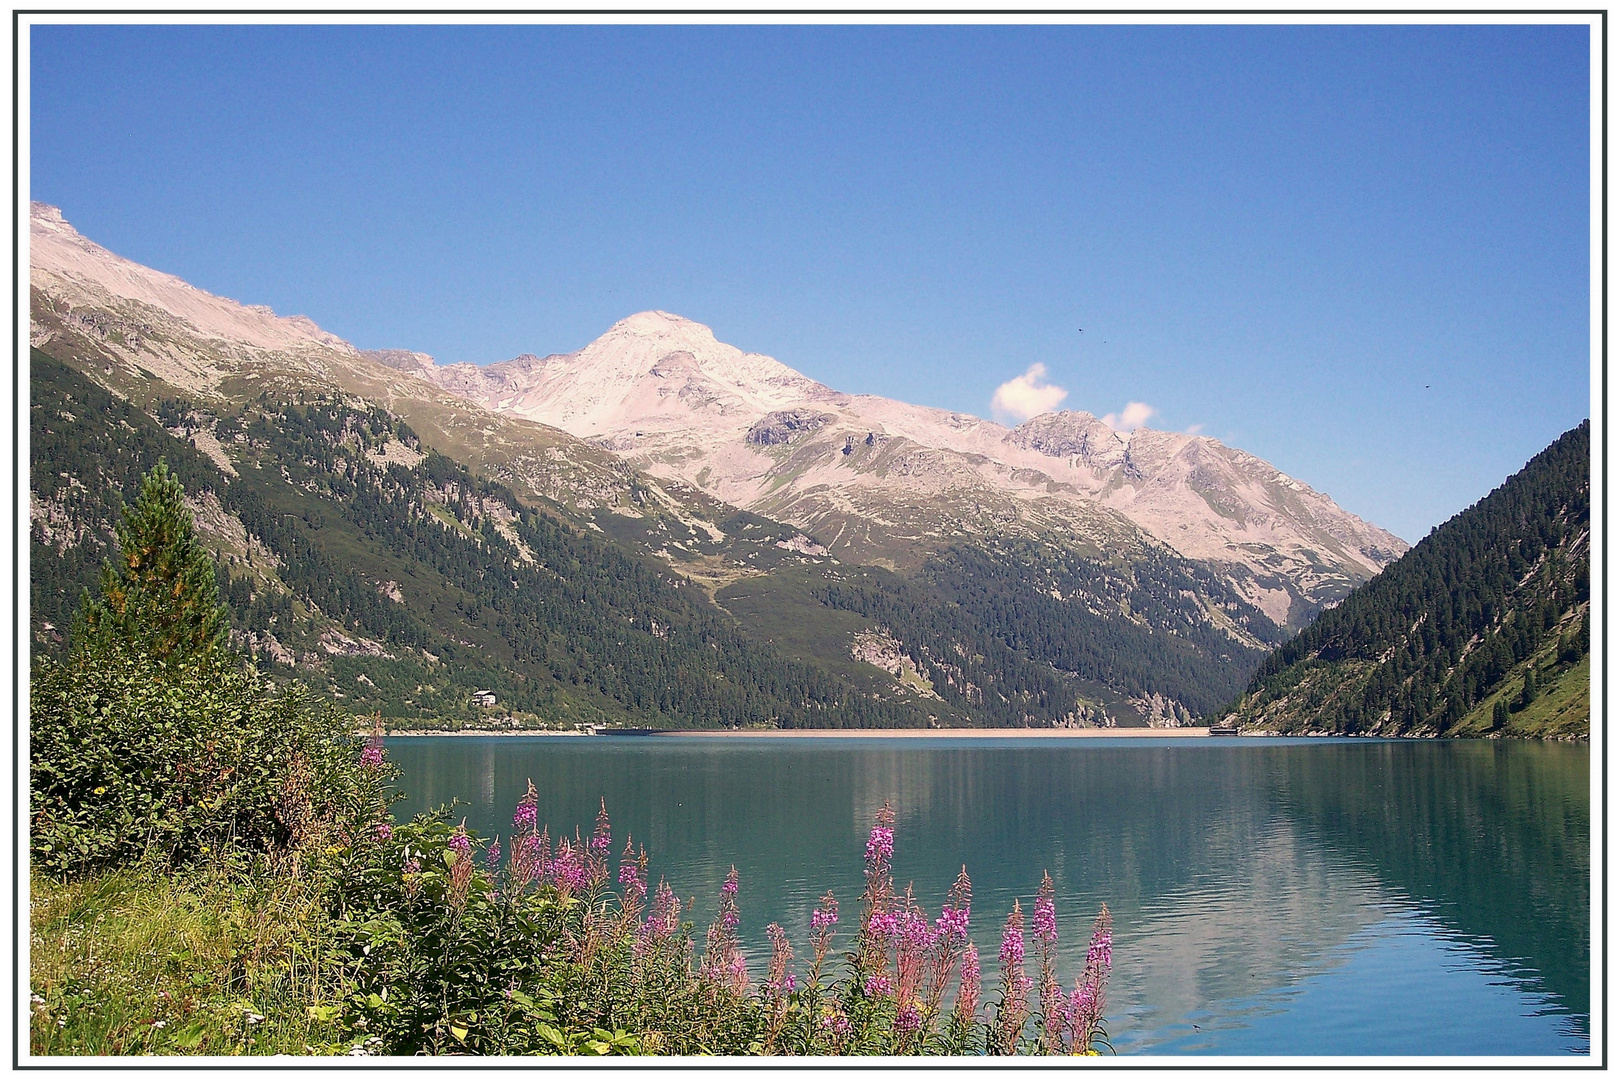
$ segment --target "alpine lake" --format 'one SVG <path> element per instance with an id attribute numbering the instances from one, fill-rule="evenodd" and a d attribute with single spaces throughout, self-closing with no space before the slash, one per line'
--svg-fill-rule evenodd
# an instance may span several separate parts
<path id="1" fill-rule="evenodd" d="M 842 907 L 834 958 L 848 945 L 859 910 L 864 846 L 875 812 L 887 801 L 896 809 L 894 875 L 934 915 L 964 863 L 972 879 L 972 934 L 983 958 L 985 999 L 996 1000 L 1000 930 L 1016 896 L 1028 912 L 1045 869 L 1056 882 L 1060 978 L 1070 986 L 1083 964 L 1092 920 L 1104 902 L 1114 915 L 1114 966 L 1105 1009 L 1112 1046 L 1121 1055 L 1583 1055 L 1590 1052 L 1590 782 L 1588 745 L 1531 742 L 1272 738 L 1098 739 L 428 736 L 389 738 L 388 755 L 403 768 L 396 819 L 459 799 L 453 815 L 486 838 L 510 833 L 512 810 L 532 778 L 551 837 L 590 832 L 602 799 L 611 815 L 616 855 L 628 834 L 650 854 L 649 879 L 666 878 L 681 899 L 694 898 L 698 949 L 729 868 L 739 869 L 743 940 L 755 979 L 765 970 L 767 923 L 786 929 L 803 966 L 816 900 L 830 889 Z"/>

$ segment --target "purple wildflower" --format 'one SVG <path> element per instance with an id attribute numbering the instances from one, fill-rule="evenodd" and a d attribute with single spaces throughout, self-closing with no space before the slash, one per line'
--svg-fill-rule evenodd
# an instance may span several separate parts
<path id="1" fill-rule="evenodd" d="M 1010 916 L 1006 925 L 1000 950 L 1000 960 L 1004 966 L 1013 967 L 1023 963 L 1025 947 L 1022 919 L 1016 917 L 1018 903 L 1015 899 L 1015 916 Z"/>
<path id="2" fill-rule="evenodd" d="M 611 829 L 608 814 L 605 805 L 603 798 L 592 836 L 589 842 L 589 848 L 592 853 L 598 855 L 605 853 L 611 848 Z"/>
<path id="3" fill-rule="evenodd" d="M 1002 999 L 998 1010 L 992 1044 L 996 1052 L 1003 1054 L 1015 1054 L 1018 1040 L 1028 1017 L 1027 994 L 1033 982 L 1024 973 L 1024 918 L 1020 903 L 1016 900 L 1006 922 L 1000 952 L 1002 972 Z"/>
<path id="4" fill-rule="evenodd" d="M 1087 964 L 1099 966 L 1104 969 L 1111 968 L 1112 942 L 1111 929 L 1104 927 L 1094 932 L 1088 952 Z"/>
<path id="5" fill-rule="evenodd" d="M 886 975 L 880 973 L 869 976 L 864 982 L 864 991 L 869 998 L 888 994 L 891 989 L 891 983 Z"/>
<path id="6" fill-rule="evenodd" d="M 1037 937 L 1048 946 L 1056 942 L 1056 934 L 1054 902 L 1051 897 L 1043 897 L 1038 900 L 1032 915 L 1031 926 Z"/>
<path id="7" fill-rule="evenodd" d="M 485 861 L 486 865 L 489 869 L 493 870 L 499 866 L 502 852 L 501 845 L 497 837 L 491 843 L 485 853 Z"/>
<path id="8" fill-rule="evenodd" d="M 909 1003 L 900 1007 L 897 1011 L 893 1026 L 895 1033 L 901 1035 L 908 1035 L 918 1030 L 921 1025 L 921 1019 L 920 1012 L 914 1004 Z"/>
<path id="9" fill-rule="evenodd" d="M 368 771 L 381 768 L 385 759 L 385 750 L 378 739 L 372 739 L 367 742 L 360 755 L 359 762 L 360 766 Z"/>
<path id="10" fill-rule="evenodd" d="M 447 849 L 456 855 L 449 868 L 448 902 L 451 908 L 458 911 L 464 906 L 471 883 L 473 871 L 473 861 L 471 851 L 471 842 L 465 828 L 465 820 L 456 828 L 447 842 Z"/>
<path id="11" fill-rule="evenodd" d="M 392 839 L 393 831 L 391 824 L 388 822 L 378 822 L 374 828 L 374 835 L 377 840 L 382 841 L 388 841 Z"/>
<path id="12" fill-rule="evenodd" d="M 531 779 L 528 783 L 527 791 L 515 809 L 513 817 L 513 829 L 521 832 L 526 831 L 532 833 L 537 825 L 537 812 L 538 794 Z"/>

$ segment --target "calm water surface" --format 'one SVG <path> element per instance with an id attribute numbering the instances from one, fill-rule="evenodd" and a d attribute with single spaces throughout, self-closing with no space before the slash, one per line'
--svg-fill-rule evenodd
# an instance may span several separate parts
<path id="1" fill-rule="evenodd" d="M 815 900 L 830 887 L 842 903 L 847 930 L 861 886 L 863 845 L 874 813 L 887 799 L 897 808 L 895 874 L 934 912 L 963 862 L 972 876 L 974 933 L 993 987 L 1000 925 L 1016 896 L 1028 906 L 1046 868 L 1056 881 L 1064 981 L 1078 973 L 1092 916 L 1105 901 L 1115 915 L 1115 971 L 1109 987 L 1108 1026 L 1119 1053 L 1232 1054 L 1560 1054 L 1589 1052 L 1589 777 L 1586 745 L 1312 739 L 1042 741 L 817 739 L 422 737 L 389 740 L 409 795 L 397 816 L 460 799 L 458 813 L 485 836 L 509 831 L 511 809 L 533 778 L 553 834 L 591 829 L 599 799 L 606 798 L 618 847 L 627 830 L 651 852 L 651 873 L 696 902 L 700 940 L 729 866 L 740 869 L 743 930 L 756 975 L 767 952 L 763 927 L 779 921 L 804 954 Z"/>

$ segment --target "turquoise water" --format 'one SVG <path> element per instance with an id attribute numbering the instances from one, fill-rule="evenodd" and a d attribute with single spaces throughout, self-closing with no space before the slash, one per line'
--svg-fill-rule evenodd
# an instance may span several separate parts
<path id="1" fill-rule="evenodd" d="M 895 876 L 934 911 L 963 863 L 973 878 L 973 924 L 991 990 L 1000 925 L 1016 896 L 1028 905 L 1046 869 L 1057 884 L 1062 976 L 1072 984 L 1097 907 L 1106 901 L 1115 917 L 1115 967 L 1108 994 L 1108 1028 L 1120 1054 L 1583 1054 L 1589 1051 L 1589 779 L 1587 746 L 1528 743 L 1288 739 L 1088 741 L 660 738 L 416 737 L 388 741 L 410 796 L 397 815 L 460 799 L 457 815 L 485 835 L 509 830 L 511 809 L 532 777 L 553 834 L 589 829 L 605 797 L 619 846 L 627 830 L 651 852 L 651 873 L 696 902 L 700 938 L 728 867 L 738 867 L 743 927 L 754 971 L 763 971 L 765 925 L 778 921 L 803 948 L 815 899 L 830 887 L 843 904 L 847 930 L 861 885 L 862 851 L 873 814 L 887 799 L 897 808 Z"/>

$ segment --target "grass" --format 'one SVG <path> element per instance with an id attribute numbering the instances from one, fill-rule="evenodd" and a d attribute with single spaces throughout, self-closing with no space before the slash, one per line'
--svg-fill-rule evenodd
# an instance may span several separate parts
<path id="1" fill-rule="evenodd" d="M 327 922 L 312 888 L 295 877 L 281 876 L 245 880 L 217 869 L 170 876 L 128 869 L 63 883 L 37 874 L 30 882 L 31 1053 L 36 1054 L 272 1055 L 345 1052 L 332 1005 L 343 990 L 332 966 L 325 962 L 320 930 Z"/>
<path id="2" fill-rule="evenodd" d="M 1570 665 L 1554 664 L 1553 647 L 1543 649 L 1509 674 L 1494 693 L 1480 702 L 1450 734 L 1469 735 L 1486 735 L 1490 733 L 1494 706 L 1499 699 L 1508 701 L 1511 709 L 1507 725 L 1501 730 L 1504 736 L 1538 738 L 1586 738 L 1590 732 L 1590 653 Z M 1536 667 L 1540 691 L 1535 701 L 1522 708 L 1518 705 L 1526 671 L 1533 663 Z"/>

